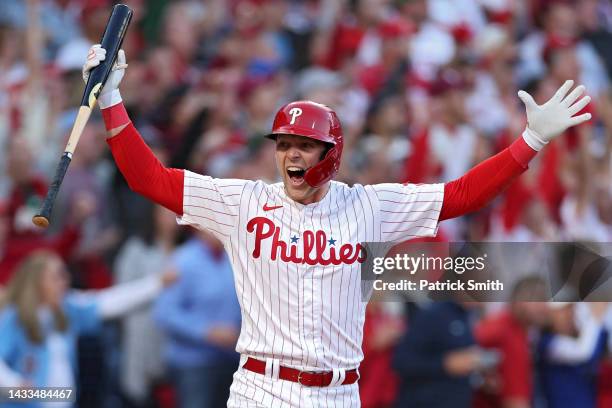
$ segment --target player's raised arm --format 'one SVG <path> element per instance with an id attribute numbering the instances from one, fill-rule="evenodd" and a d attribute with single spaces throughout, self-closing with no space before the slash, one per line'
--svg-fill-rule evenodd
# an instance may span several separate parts
<path id="1" fill-rule="evenodd" d="M 98 99 L 107 131 L 107 140 L 116 163 L 131 189 L 178 214 L 183 215 L 183 196 L 184 170 L 166 168 L 153 154 L 133 125 L 124 106 L 118 87 L 124 75 L 127 65 L 124 51 L 120 50 L 117 57 L 117 61 Z M 84 80 L 87 81 L 90 71 L 106 58 L 106 50 L 97 44 L 91 47 L 82 71 Z"/>
<path id="2" fill-rule="evenodd" d="M 107 131 L 107 141 L 117 165 L 132 190 L 171 210 L 180 216 L 181 223 L 208 230 L 221 240 L 229 236 L 230 232 L 234 230 L 238 217 L 237 213 L 244 188 L 248 181 L 244 180 L 220 179 L 204 176 L 180 169 L 166 168 L 153 154 L 131 122 L 125 108 L 118 88 L 127 66 L 124 52 L 120 51 L 117 57 L 117 62 L 98 99 Z M 105 58 L 105 50 L 98 45 L 94 45 L 90 50 L 87 60 L 83 68 L 83 76 L 85 81 L 90 70 Z"/>
<path id="3" fill-rule="evenodd" d="M 578 114 L 591 101 L 589 96 L 582 97 L 586 89 L 582 84 L 570 92 L 574 84 L 573 80 L 568 80 L 560 87 L 552 98 L 542 105 L 538 105 L 526 91 L 519 91 L 518 96 L 525 103 L 528 124 L 521 137 L 516 140 L 511 146 L 494 156 L 477 165 L 462 177 L 444 185 L 444 199 L 440 216 L 440 220 L 457 217 L 481 208 L 502 191 L 518 176 L 528 168 L 528 163 L 536 154 L 540 150 L 554 138 L 569 128 L 585 122 L 591 119 L 591 113 Z"/>

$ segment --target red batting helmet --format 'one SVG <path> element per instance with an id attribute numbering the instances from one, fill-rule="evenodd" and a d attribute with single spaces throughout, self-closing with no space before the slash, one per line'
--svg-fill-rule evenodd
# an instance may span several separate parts
<path id="1" fill-rule="evenodd" d="M 274 120 L 272 131 L 267 137 L 275 139 L 276 135 L 285 134 L 303 136 L 324 142 L 331 145 L 324 158 L 316 165 L 307 170 L 304 176 L 305 181 L 311 186 L 317 188 L 333 178 L 337 174 L 340 164 L 343 145 L 343 136 L 340 122 L 335 112 L 327 106 L 310 101 L 296 101 L 284 105 L 277 113 Z"/>

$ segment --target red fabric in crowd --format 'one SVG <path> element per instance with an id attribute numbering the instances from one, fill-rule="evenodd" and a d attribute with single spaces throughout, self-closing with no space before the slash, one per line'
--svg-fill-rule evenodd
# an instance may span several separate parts
<path id="1" fill-rule="evenodd" d="M 93 254 L 79 257 L 78 261 L 74 262 L 73 263 L 75 270 L 79 271 L 79 285 L 87 289 L 103 289 L 112 286 L 113 282 L 113 275 L 111 270 L 101 255 Z"/>
<path id="2" fill-rule="evenodd" d="M 76 248 L 80 238 L 80 231 L 75 227 L 69 226 L 58 235 L 53 237 L 37 236 L 32 235 L 25 238 L 9 238 L 5 246 L 3 255 L 0 261 L 0 285 L 6 284 L 10 279 L 15 269 L 25 257 L 34 251 L 44 249 L 51 250 L 59 254 L 66 261 L 74 248 Z"/>
<path id="3" fill-rule="evenodd" d="M 602 363 L 598 379 L 598 408 L 612 408 L 612 356 L 605 360 Z"/>
<path id="4" fill-rule="evenodd" d="M 396 325 L 403 324 L 399 318 L 386 313 L 375 303 L 369 305 L 366 309 L 366 317 L 364 325 L 363 347 L 364 359 L 360 366 L 360 377 L 359 386 L 361 402 L 363 408 L 373 408 L 391 406 L 396 399 L 399 380 L 392 368 L 391 360 L 392 362 L 393 349 L 392 345 L 377 349 L 371 343 L 376 333 L 382 330 L 387 330 L 387 325 Z"/>
<path id="5" fill-rule="evenodd" d="M 533 385 L 533 376 L 528 335 L 526 328 L 514 317 L 510 311 L 506 310 L 498 314 L 485 318 L 475 327 L 475 338 L 482 347 L 495 349 L 501 353 L 502 359 L 497 371 L 501 388 L 497 394 L 479 392 L 474 406 L 477 408 L 500 407 L 510 400 L 523 400 L 528 404 L 531 400 Z"/>
<path id="6" fill-rule="evenodd" d="M 368 93 L 372 98 L 379 92 L 381 87 L 384 85 L 388 78 L 389 73 L 386 67 L 382 63 L 374 65 L 363 67 L 358 71 L 358 80 L 361 85 Z"/>
<path id="7" fill-rule="evenodd" d="M 503 195 L 503 199 L 500 210 L 504 229 L 506 231 L 512 231 L 521 221 L 523 213 L 526 207 L 534 197 L 534 195 L 532 191 L 520 178 L 510 185 Z"/>
<path id="8" fill-rule="evenodd" d="M 441 167 L 433 162 L 429 149 L 429 143 L 428 130 L 424 129 L 416 133 L 412 141 L 412 152 L 406 161 L 405 166 L 405 180 L 411 183 L 423 183 L 432 182 L 435 178 L 441 174 Z"/>
<path id="9" fill-rule="evenodd" d="M 41 235 L 41 230 L 32 228 L 26 231 L 17 231 L 15 219 L 20 211 L 25 207 L 38 206 L 46 196 L 47 190 L 47 186 L 44 179 L 34 175 L 27 183 L 13 187 L 10 193 L 7 204 L 7 214 L 9 221 L 9 237 L 15 237 L 26 238 L 31 236 L 36 237 Z"/>
<path id="10" fill-rule="evenodd" d="M 38 207 L 46 195 L 47 188 L 44 179 L 34 176 L 28 183 L 14 188 L 11 192 L 7 203 L 6 214 L 8 225 L 8 234 L 4 248 L 0 253 L 0 284 L 6 284 L 10 279 L 15 269 L 22 260 L 33 251 L 43 249 L 51 250 L 67 260 L 78 243 L 80 238 L 80 231 L 74 226 L 69 226 L 55 236 L 50 237 L 45 235 L 43 230 L 39 230 L 34 227 L 22 231 L 16 228 L 16 219 L 22 211 L 26 213 L 32 213 L 31 206 Z"/>
<path id="11" fill-rule="evenodd" d="M 331 43 L 331 47 L 322 61 L 318 61 L 318 63 L 332 70 L 336 70 L 341 68 L 346 59 L 353 57 L 357 51 L 365 34 L 365 30 L 356 24 L 341 23 L 335 29 Z"/>
<path id="12" fill-rule="evenodd" d="M 517 178 L 505 191 L 501 198 L 502 200 L 499 209 L 503 225 L 505 231 L 512 231 L 521 221 L 523 212 L 526 206 L 534 197 L 534 192 L 530 186 L 521 178 Z M 499 135 L 496 145 L 496 150 L 500 151 L 509 146 L 512 142 L 512 136 L 509 132 L 505 131 Z M 531 172 L 536 171 L 532 169 Z"/>
<path id="13" fill-rule="evenodd" d="M 539 168 L 539 173 L 537 177 L 538 193 L 543 199 L 548 208 L 550 213 L 557 224 L 561 224 L 559 208 L 566 193 L 560 177 L 561 164 L 566 153 L 564 146 L 558 141 L 553 141 L 547 145 L 544 150 Z"/>

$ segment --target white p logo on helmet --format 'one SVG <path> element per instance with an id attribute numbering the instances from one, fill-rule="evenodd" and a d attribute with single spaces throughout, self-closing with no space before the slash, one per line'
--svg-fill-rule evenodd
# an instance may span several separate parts
<path id="1" fill-rule="evenodd" d="M 292 125 L 294 124 L 297 118 L 297 117 L 301 116 L 303 112 L 301 108 L 295 107 L 291 109 L 290 109 L 289 113 L 290 113 L 292 117 L 290 123 Z"/>

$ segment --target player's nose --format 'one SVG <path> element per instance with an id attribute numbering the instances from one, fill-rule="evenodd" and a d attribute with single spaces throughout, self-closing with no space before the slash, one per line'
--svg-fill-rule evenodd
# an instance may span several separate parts
<path id="1" fill-rule="evenodd" d="M 298 159 L 301 157 L 301 153 L 299 149 L 295 146 L 291 146 L 293 147 L 290 147 L 287 153 L 288 157 L 293 160 Z"/>

